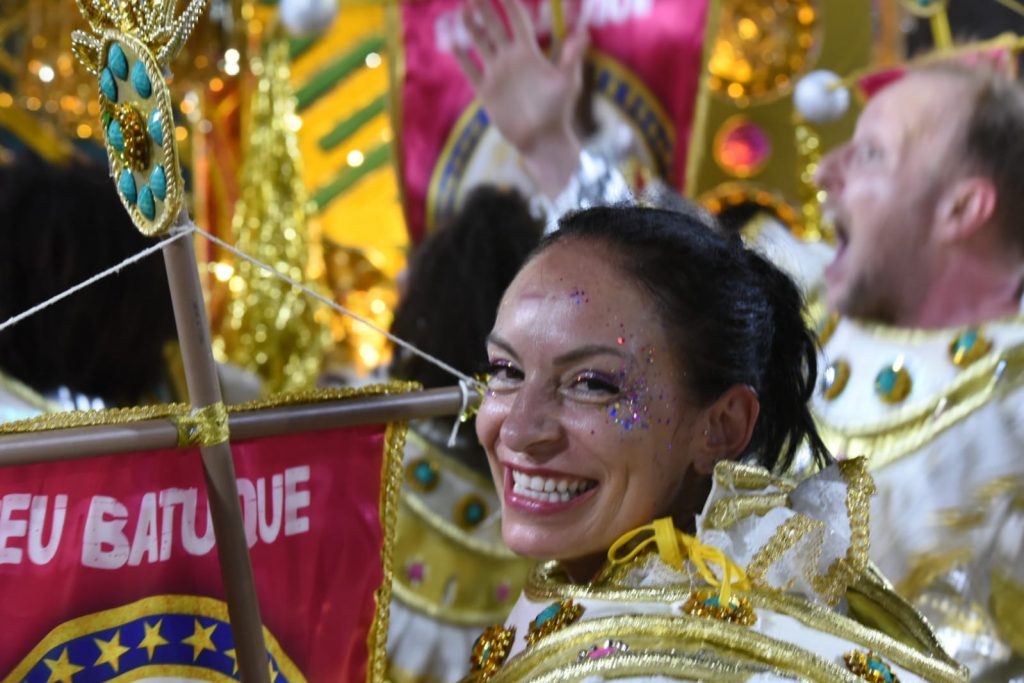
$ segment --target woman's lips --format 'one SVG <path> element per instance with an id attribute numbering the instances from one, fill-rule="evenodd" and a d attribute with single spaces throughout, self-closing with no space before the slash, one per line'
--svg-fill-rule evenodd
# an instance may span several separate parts
<path id="1" fill-rule="evenodd" d="M 596 481 L 556 472 L 535 470 L 527 471 L 505 465 L 504 496 L 506 506 L 521 511 L 540 514 L 549 514 L 569 509 L 592 497 L 598 485 Z"/>

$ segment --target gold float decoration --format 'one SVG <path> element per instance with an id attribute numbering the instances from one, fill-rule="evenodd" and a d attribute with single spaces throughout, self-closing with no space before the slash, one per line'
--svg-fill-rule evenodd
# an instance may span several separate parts
<path id="1" fill-rule="evenodd" d="M 709 65 L 708 85 L 713 92 L 740 104 L 780 97 L 790 91 L 797 79 L 814 60 L 820 40 L 819 12 L 812 0 L 724 0 Z"/>
<path id="2" fill-rule="evenodd" d="M 262 59 L 252 59 L 252 70 L 257 79 L 250 104 L 249 145 L 242 170 L 240 197 L 236 205 L 233 220 L 237 248 L 299 281 L 305 281 L 309 258 L 309 241 L 307 233 L 307 193 L 301 177 L 301 163 L 295 131 L 295 103 L 290 81 L 288 42 L 283 39 L 270 40 Z M 301 291 L 242 259 L 227 282 L 231 298 L 221 323 L 215 349 L 223 358 L 260 375 L 265 394 L 312 388 L 319 375 L 328 334 L 318 321 L 316 309 Z"/>

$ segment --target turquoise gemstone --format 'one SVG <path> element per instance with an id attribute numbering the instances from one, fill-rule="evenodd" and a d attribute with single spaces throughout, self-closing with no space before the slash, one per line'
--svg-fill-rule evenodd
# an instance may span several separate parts
<path id="1" fill-rule="evenodd" d="M 414 474 L 416 480 L 425 485 L 431 485 L 436 479 L 436 475 L 432 467 L 428 463 L 424 462 L 416 466 Z"/>
<path id="2" fill-rule="evenodd" d="M 141 213 L 150 221 L 154 219 L 156 211 L 155 203 L 153 193 L 148 186 L 143 185 L 138 196 L 138 206 Z"/>
<path id="3" fill-rule="evenodd" d="M 720 607 L 721 605 L 719 597 L 715 595 L 703 601 L 703 605 L 705 606 Z"/>
<path id="4" fill-rule="evenodd" d="M 486 644 L 481 652 L 480 660 L 481 664 L 486 662 L 491 652 L 492 647 L 490 643 Z"/>
<path id="5" fill-rule="evenodd" d="M 151 113 L 148 124 L 149 133 L 156 145 L 161 146 L 163 145 L 163 128 L 162 126 L 160 110 L 156 109 Z"/>
<path id="6" fill-rule="evenodd" d="M 106 68 L 101 71 L 99 79 L 99 84 L 101 92 L 105 98 L 111 102 L 116 103 L 118 96 L 118 89 L 114 77 L 109 68 Z"/>
<path id="7" fill-rule="evenodd" d="M 474 525 L 483 520 L 484 516 L 484 509 L 482 505 L 478 503 L 472 503 L 465 509 L 465 517 L 467 522 Z"/>
<path id="8" fill-rule="evenodd" d="M 873 671 L 879 672 L 888 683 L 892 683 L 893 680 L 891 672 L 886 665 L 879 661 L 874 659 L 868 659 L 868 667 Z"/>
<path id="9" fill-rule="evenodd" d="M 121 80 L 127 79 L 128 75 L 128 64 L 126 56 L 118 43 L 112 43 L 108 52 L 108 65 L 113 73 Z"/>
<path id="10" fill-rule="evenodd" d="M 878 375 L 876 379 L 876 385 L 879 391 L 885 395 L 891 395 L 895 388 L 898 377 L 898 373 L 891 368 L 884 368 Z"/>
<path id="11" fill-rule="evenodd" d="M 143 63 L 141 61 L 135 63 L 131 70 L 131 79 L 133 86 L 140 97 L 144 99 L 148 98 L 152 93 L 152 85 Z"/>
<path id="12" fill-rule="evenodd" d="M 969 329 L 957 338 L 956 351 L 961 352 L 968 352 L 973 348 L 977 341 L 978 333 L 976 329 Z"/>
<path id="13" fill-rule="evenodd" d="M 130 205 L 134 205 L 137 200 L 137 190 L 134 177 L 130 170 L 124 168 L 118 180 L 118 187 L 122 195 Z"/>
<path id="14" fill-rule="evenodd" d="M 124 137 L 119 122 L 115 119 L 110 120 L 107 130 L 107 138 L 112 147 L 119 152 L 124 152 Z"/>
<path id="15" fill-rule="evenodd" d="M 536 617 L 535 622 L 536 626 L 539 627 L 557 615 L 561 609 L 561 604 L 557 602 L 551 604 L 546 608 Z"/>
<path id="16" fill-rule="evenodd" d="M 150 187 L 153 193 L 159 200 L 164 201 L 166 197 L 166 178 L 164 170 L 161 165 L 157 165 L 150 177 Z"/>

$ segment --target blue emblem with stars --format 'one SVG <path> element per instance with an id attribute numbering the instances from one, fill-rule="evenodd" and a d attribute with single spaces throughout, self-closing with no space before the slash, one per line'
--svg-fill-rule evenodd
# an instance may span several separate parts
<path id="1" fill-rule="evenodd" d="M 75 619 L 54 628 L 3 681 L 31 683 L 98 683 L 112 680 L 179 677 L 195 680 L 217 681 L 240 680 L 234 642 L 225 603 L 215 599 L 193 596 L 155 596 L 117 608 Z M 268 650 L 268 666 L 272 683 L 305 683 L 305 678 L 287 656 L 269 631 L 263 628 Z"/>

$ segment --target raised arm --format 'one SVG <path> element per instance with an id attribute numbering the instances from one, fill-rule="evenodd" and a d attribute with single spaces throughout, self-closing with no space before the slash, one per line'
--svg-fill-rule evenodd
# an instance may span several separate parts
<path id="1" fill-rule="evenodd" d="M 542 52 L 537 42 L 530 17 L 520 0 L 467 0 L 462 17 L 472 39 L 473 51 L 463 48 L 457 50 L 456 57 L 490 118 L 504 138 L 519 151 L 529 172 L 548 198 L 557 197 L 567 186 L 579 168 L 581 144 L 573 128 L 574 107 L 582 88 L 582 63 L 587 45 L 586 30 L 580 26 L 565 40 L 557 60 L 553 62 Z M 508 29 L 499 15 L 494 3 L 499 3 L 508 19 Z"/>

